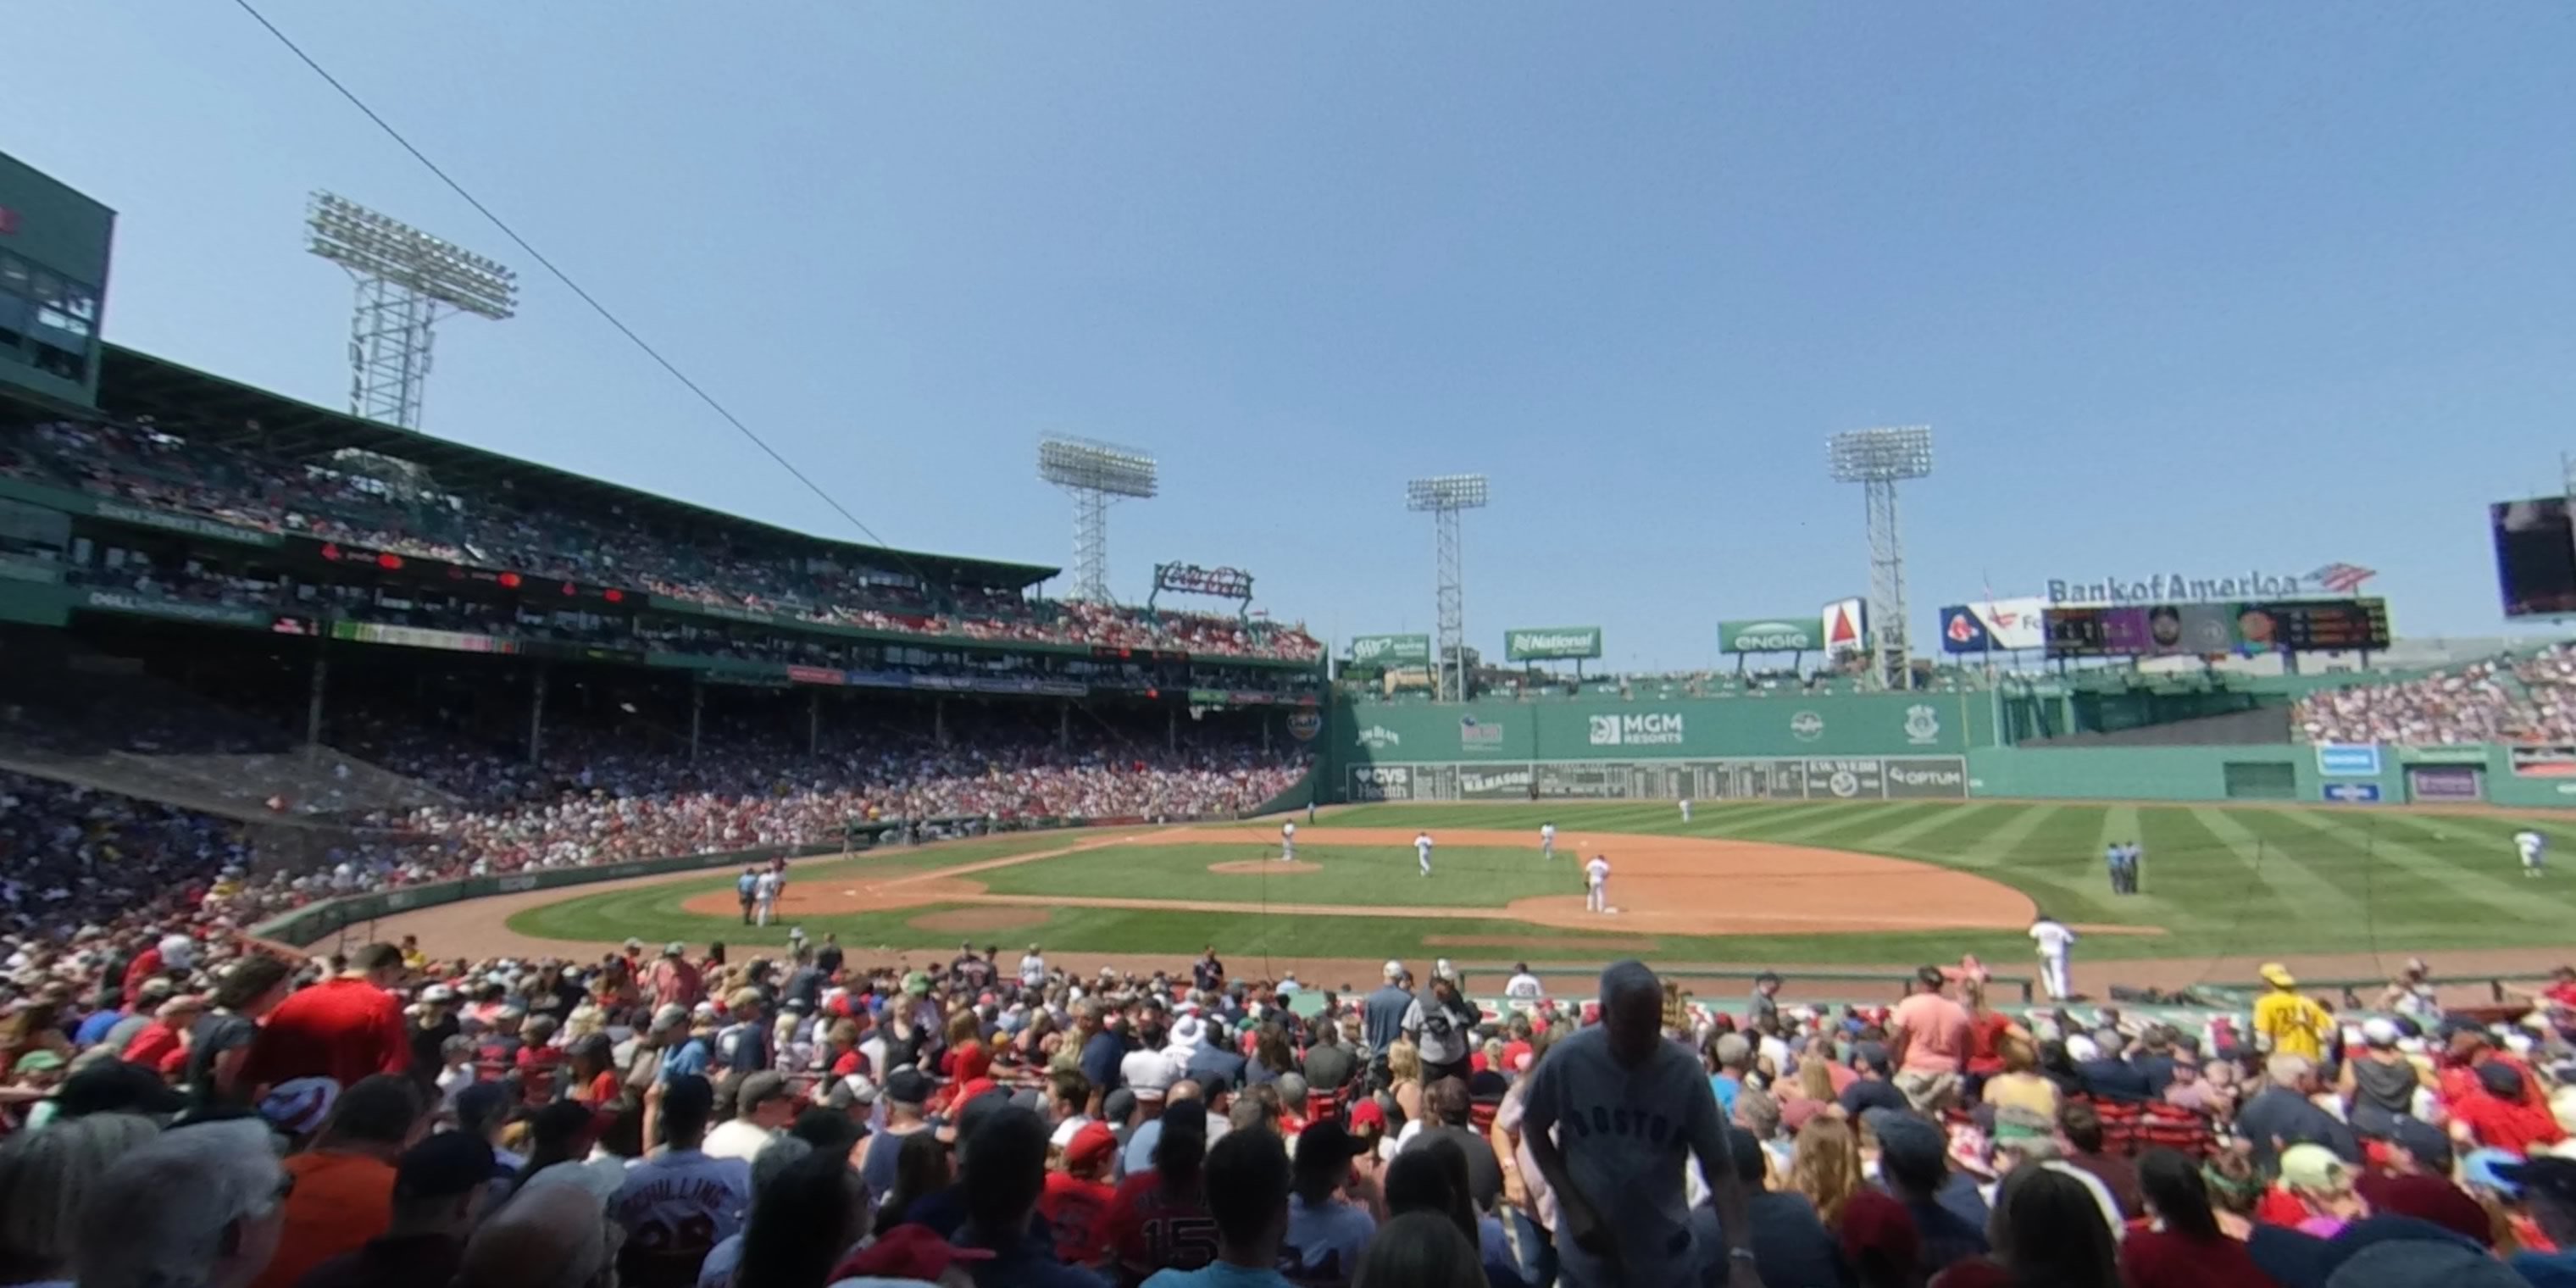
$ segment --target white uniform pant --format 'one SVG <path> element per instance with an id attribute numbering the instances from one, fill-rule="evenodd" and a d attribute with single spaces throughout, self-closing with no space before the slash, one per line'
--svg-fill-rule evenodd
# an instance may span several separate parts
<path id="1" fill-rule="evenodd" d="M 1430 875 L 1432 870 L 1429 849 L 1417 849 L 1417 856 L 1420 868 L 1421 874 L 1426 877 Z"/>
<path id="2" fill-rule="evenodd" d="M 1547 838 L 1542 840 L 1542 858 L 1551 861 L 1553 857 L 1554 843 L 1553 838 Z"/>
<path id="3" fill-rule="evenodd" d="M 1606 892 L 1606 881 L 1588 884 L 1586 899 L 1586 911 L 1598 913 L 1607 911 Z"/>
<path id="4" fill-rule="evenodd" d="M 1283 840 L 1281 859 L 1285 861 L 1294 861 L 1295 857 L 1293 840 Z"/>
<path id="5" fill-rule="evenodd" d="M 1685 800 L 1680 803 L 1680 812 L 1682 821 L 1690 823 L 1692 816 L 1692 805 L 1690 801 Z"/>
<path id="6" fill-rule="evenodd" d="M 2068 954 L 2041 954 L 2040 961 L 2043 988 L 2049 998 L 2054 1001 L 2065 1000 L 2070 994 Z"/>
<path id="7" fill-rule="evenodd" d="M 763 898 L 756 901 L 756 925 L 764 927 L 770 925 L 773 915 L 775 903 L 775 898 Z"/>

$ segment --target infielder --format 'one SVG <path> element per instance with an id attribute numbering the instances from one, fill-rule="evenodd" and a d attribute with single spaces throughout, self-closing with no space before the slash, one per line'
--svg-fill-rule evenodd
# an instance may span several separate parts
<path id="1" fill-rule="evenodd" d="M 764 927 L 771 925 L 780 891 L 781 879 L 775 870 L 764 870 L 756 876 L 754 887 L 756 925 Z"/>
<path id="2" fill-rule="evenodd" d="M 2516 834 L 2514 839 L 2526 878 L 2542 877 L 2545 867 L 2546 836 L 2533 830 L 2525 830 Z"/>
<path id="3" fill-rule="evenodd" d="M 2071 947 L 2078 939 L 2076 933 L 2044 912 L 2039 912 L 2027 933 L 2036 946 L 2040 962 L 2043 986 L 2051 1001 L 2065 1001 L 2070 994 L 2069 956 Z"/>
<path id="4" fill-rule="evenodd" d="M 1426 830 L 1418 832 L 1414 842 L 1421 875 L 1427 878 L 1432 874 L 1431 858 L 1433 841 Z"/>
<path id="5" fill-rule="evenodd" d="M 1555 825 L 1551 822 L 1544 822 L 1539 832 L 1543 859 L 1552 860 L 1556 833 Z"/>
<path id="6" fill-rule="evenodd" d="M 1296 824 L 1292 821 L 1282 823 L 1282 850 L 1279 858 L 1284 862 L 1293 862 L 1295 858 L 1294 846 L 1295 842 Z"/>
<path id="7" fill-rule="evenodd" d="M 1611 868 L 1605 856 L 1596 854 L 1586 865 L 1586 910 L 1593 913 L 1605 913 L 1609 911 L 1606 893 L 1606 883 Z"/>

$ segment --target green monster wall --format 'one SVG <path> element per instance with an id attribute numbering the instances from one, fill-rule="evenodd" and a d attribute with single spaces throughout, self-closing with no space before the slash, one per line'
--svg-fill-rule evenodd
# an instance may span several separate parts
<path id="1" fill-rule="evenodd" d="M 1314 782 L 1320 800 L 1574 799 L 1912 799 L 1973 797 L 2182 801 L 2258 800 L 2350 804 L 2486 804 L 2518 808 L 2576 808 L 2576 749 L 2511 749 L 2501 746 L 2379 748 L 2376 768 L 2328 763 L 2309 745 L 2015 747 L 1998 737 L 1994 694 L 1954 693 L 1624 701 L 1606 699 L 1450 704 L 1335 703 L 1318 735 L 1323 771 Z"/>

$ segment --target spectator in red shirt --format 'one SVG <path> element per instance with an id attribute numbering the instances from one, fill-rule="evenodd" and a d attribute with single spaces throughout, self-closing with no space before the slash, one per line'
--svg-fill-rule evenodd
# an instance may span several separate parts
<path id="1" fill-rule="evenodd" d="M 412 1059 L 400 1000 L 387 990 L 403 973 L 399 950 L 390 944 L 371 943 L 352 953 L 348 968 L 334 978 L 291 995 L 270 1014 L 253 1048 L 246 1077 L 251 1084 L 276 1084 L 307 1076 L 327 1077 L 347 1087 L 374 1073 L 407 1074 Z"/>
<path id="2" fill-rule="evenodd" d="M 2454 1137 L 2465 1144 L 2502 1149 L 2527 1156 L 2535 1146 L 2553 1144 L 2567 1137 L 2548 1108 L 2533 1106 L 2526 1097 L 2526 1081 L 2522 1074 L 2501 1060 L 2491 1060 L 2473 1067 L 2477 1085 L 2448 1105 Z"/>
<path id="3" fill-rule="evenodd" d="M 155 1069 L 167 1076 L 187 1059 L 181 1036 L 191 1029 L 204 1011 L 205 1001 L 200 996 L 173 997 L 157 1009 L 155 1019 L 127 1045 L 120 1057 L 126 1061 Z"/>
<path id="4" fill-rule="evenodd" d="M 661 958 L 650 969 L 649 982 L 657 1005 L 691 1008 L 705 998 L 706 990 L 703 978 L 697 967 L 685 960 L 685 944 L 675 941 L 666 945 Z"/>
<path id="5" fill-rule="evenodd" d="M 2219 1228 L 2200 1169 L 2189 1159 L 2173 1150 L 2153 1149 L 2138 1159 L 2137 1179 L 2153 1223 L 2150 1229 L 2131 1231 L 2121 1245 L 2117 1263 L 2127 1288 L 2270 1288 L 2274 1281 L 2260 1270 L 2243 1242 L 2226 1237 Z"/>
<path id="6" fill-rule="evenodd" d="M 1058 1258 L 1070 1265 L 1089 1265 L 1101 1260 L 1101 1251 L 1095 1242 L 1101 1215 L 1116 1194 L 1107 1179 L 1118 1149 L 1115 1135 L 1107 1125 L 1091 1121 L 1077 1130 L 1062 1152 L 1062 1167 L 1048 1171 L 1039 1201 L 1039 1213 L 1048 1224 Z"/>
<path id="7" fill-rule="evenodd" d="M 1154 1167 L 1129 1175 L 1117 1188 L 1102 1216 L 1093 1244 L 1115 1265 L 1118 1282 L 1132 1286 L 1163 1269 L 1194 1270 L 1208 1265 L 1217 1255 L 1217 1234 L 1201 1191 L 1200 1172 L 1207 1141 L 1207 1117 L 1204 1103 L 1194 1099 L 1168 1104 L 1160 1120 L 1162 1130 L 1153 1148 Z"/>
<path id="8" fill-rule="evenodd" d="M 143 983 L 171 971 L 186 971 L 194 966 L 194 944 L 186 935 L 174 933 L 163 937 L 154 945 L 143 950 L 128 967 L 122 982 L 122 994 L 125 1005 L 130 1009 L 137 1003 Z"/>

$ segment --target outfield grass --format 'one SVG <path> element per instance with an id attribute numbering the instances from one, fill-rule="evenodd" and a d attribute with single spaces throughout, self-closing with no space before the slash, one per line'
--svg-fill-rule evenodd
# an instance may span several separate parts
<path id="1" fill-rule="evenodd" d="M 2525 880 L 2509 838 L 2526 827 L 2548 834 L 2560 855 L 2576 855 L 2576 820 L 2312 807 L 2261 808 L 2008 802 L 1873 804 L 1702 804 L 1686 826 L 1672 804 L 1528 806 L 1377 805 L 1336 813 L 1325 826 L 1527 831 L 1530 849 L 1451 846 L 1435 852 L 1436 878 L 1418 882 L 1405 847 L 1300 846 L 1324 872 L 1268 877 L 1208 873 L 1208 864 L 1276 852 L 1276 820 L 1240 824 L 1241 839 L 1200 845 L 1107 847 L 974 875 L 996 893 L 1242 900 L 1477 907 L 1566 890 L 1562 877 L 1535 866 L 1536 829 L 1545 820 L 1559 825 L 1560 847 L 1615 852 L 1618 833 L 1762 840 L 1897 856 L 1975 872 L 2020 890 L 2065 921 L 2157 927 L 2159 935 L 2091 935 L 2082 950 L 2090 958 L 2354 951 L 2406 952 L 2564 943 L 2576 921 L 2576 871 Z M 1390 919 L 1055 908 L 1044 924 L 991 937 L 1059 949 L 1171 956 L 1214 942 L 1228 953 L 1368 957 L 1436 952 L 1465 958 L 1602 959 L 1603 951 L 1581 939 L 1618 930 L 1556 931 L 1501 919 L 1409 923 Z M 2014 961 L 2030 950 L 2018 932 L 1639 937 L 1640 949 L 1668 960 L 1897 964 L 1974 953 Z M 688 895 L 730 885 L 728 877 L 594 895 L 520 913 L 509 924 L 524 933 L 579 940 L 703 938 L 723 924 L 679 911 Z M 1002 838 L 800 869 L 799 881 L 825 881 L 843 873 L 924 870 L 1073 843 L 1058 834 Z M 857 944 L 946 948 L 957 938 L 907 924 L 932 908 L 815 919 L 804 928 Z M 2145 847 L 2142 895 L 2110 896 L 2099 856 L 2108 842 L 2133 840 Z M 1522 936 L 1528 948 L 1426 948 L 1432 936 Z"/>

